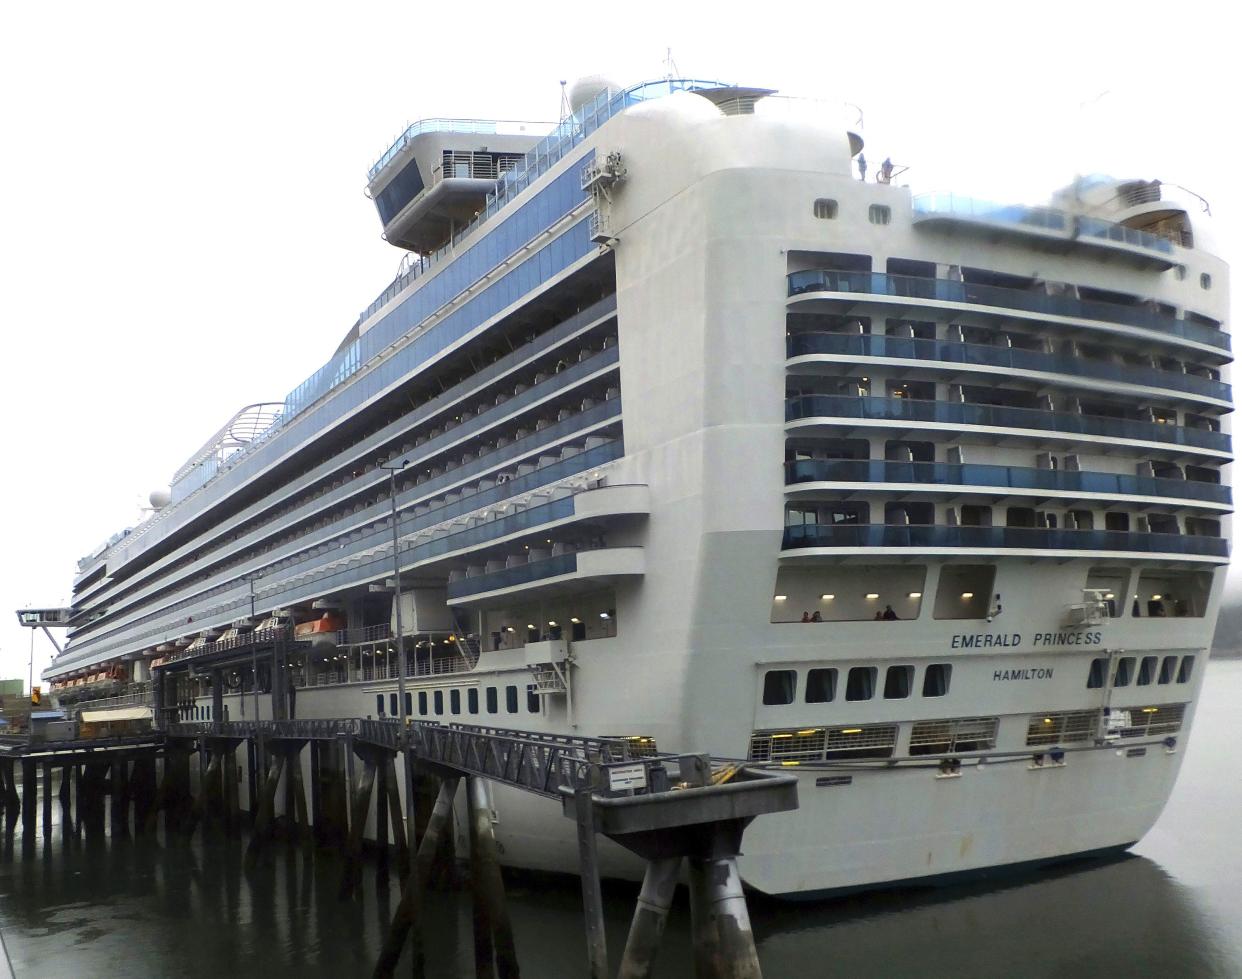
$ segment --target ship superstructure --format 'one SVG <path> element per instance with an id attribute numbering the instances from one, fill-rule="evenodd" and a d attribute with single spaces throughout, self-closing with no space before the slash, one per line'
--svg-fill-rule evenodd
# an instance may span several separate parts
<path id="1" fill-rule="evenodd" d="M 63 704 L 148 689 L 156 718 L 320 717 L 398 715 L 396 671 L 405 664 L 409 715 L 441 721 L 637 738 L 785 767 L 801 775 L 801 809 L 752 829 L 741 871 L 767 893 L 802 895 L 1126 847 L 1150 828 L 1172 788 L 1195 707 L 1228 556 L 1227 267 L 1196 244 L 1198 214 L 1157 182 L 1080 179 L 1040 207 L 1006 207 L 948 194 L 913 196 L 886 168 L 860 173 L 861 138 L 764 89 L 669 79 L 620 91 L 601 85 L 544 137 L 532 125 L 433 119 L 413 125 L 370 170 L 368 188 L 390 242 L 410 251 L 400 276 L 359 318 L 332 359 L 279 403 L 249 406 L 188 460 L 155 515 L 79 563 L 68 646 L 45 674 Z M 545 870 L 572 867 L 574 838 L 535 801 L 496 790 L 505 860 Z M 391 515 L 396 487 L 402 635 L 396 635 Z M 618 849 L 608 870 L 630 872 Z"/>

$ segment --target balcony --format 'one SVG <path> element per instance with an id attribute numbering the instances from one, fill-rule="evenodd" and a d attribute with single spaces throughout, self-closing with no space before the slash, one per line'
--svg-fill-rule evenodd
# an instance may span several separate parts
<path id="1" fill-rule="evenodd" d="M 913 199 L 914 225 L 945 225 L 977 229 L 985 233 L 1035 238 L 1056 249 L 1065 251 L 1082 248 L 1124 255 L 1143 266 L 1165 270 L 1176 264 L 1172 242 L 1165 238 L 1104 220 L 1069 213 L 1052 208 L 1021 205 L 1004 205 L 949 193 L 919 195 Z"/>
<path id="2" fill-rule="evenodd" d="M 517 597 L 524 601 L 538 596 L 577 591 L 590 587 L 615 582 L 618 578 L 640 576 L 645 573 L 645 555 L 642 547 L 615 547 L 560 554 L 449 582 L 447 589 L 447 599 L 453 605 L 479 606 L 494 602 L 503 603 Z"/>
<path id="3" fill-rule="evenodd" d="M 896 548 L 913 548 L 924 554 L 960 551 L 1002 553 L 1008 550 L 1019 551 L 1026 556 L 1041 551 L 1055 557 L 1064 552 L 1090 552 L 1095 556 L 1112 553 L 1139 553 L 1223 563 L 1228 557 L 1228 543 L 1224 538 L 1143 532 L 1005 527 L 974 527 L 927 525 L 913 526 L 808 524 L 785 527 L 781 549 L 786 552 L 814 549 L 843 549 L 862 550 Z"/>
<path id="4" fill-rule="evenodd" d="M 924 300 L 964 307 L 975 307 L 984 312 L 997 309 L 1018 311 L 1035 316 L 1054 316 L 1081 321 L 1115 324 L 1152 331 L 1166 338 L 1173 337 L 1225 351 L 1230 351 L 1230 337 L 1220 330 L 1141 306 L 1130 306 L 988 285 L 980 285 L 949 280 L 864 272 L 813 270 L 788 273 L 787 280 L 789 297 L 812 296 L 817 293 L 858 294 L 907 300 Z"/>
<path id="5" fill-rule="evenodd" d="M 1037 495 L 1045 492 L 1087 494 L 1118 499 L 1137 496 L 1176 500 L 1185 500 L 1231 506 L 1231 487 L 1209 482 L 1084 471 L 1043 469 L 994 465 L 868 460 L 828 460 L 810 459 L 786 463 L 786 485 L 793 486 L 803 483 L 826 482 L 893 484 L 915 484 L 961 491 L 968 487 L 978 487 L 990 493 L 1013 491 L 1015 495 Z"/>
<path id="6" fill-rule="evenodd" d="M 1013 429 L 1057 433 L 1069 441 L 1095 441 L 1101 438 L 1176 445 L 1225 456 L 1231 451 L 1231 438 L 1226 434 L 1210 430 L 1133 420 L 1036 409 L 883 397 L 860 397 L 837 395 L 806 395 L 786 399 L 786 422 L 817 420 L 828 425 L 846 425 L 850 419 L 913 425 L 957 427 L 966 425 L 997 429 Z"/>
<path id="7" fill-rule="evenodd" d="M 1189 394 L 1213 400 L 1224 406 L 1232 405 L 1231 385 L 1192 374 L 1161 370 L 1151 367 L 1061 355 L 1012 347 L 992 346 L 948 340 L 930 340 L 872 335 L 816 333 L 796 334 L 787 337 L 787 357 L 791 359 L 821 355 L 851 358 L 886 358 L 955 365 L 954 370 L 973 366 L 1079 377 L 1090 380 L 1156 388 Z"/>

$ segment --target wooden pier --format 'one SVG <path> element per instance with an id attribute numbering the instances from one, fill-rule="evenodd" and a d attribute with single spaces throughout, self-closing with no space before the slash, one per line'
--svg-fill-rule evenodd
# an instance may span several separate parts
<path id="1" fill-rule="evenodd" d="M 33 847 L 39 827 L 40 782 L 43 835 L 52 834 L 52 805 L 59 804 L 63 833 L 152 833 L 162 813 L 166 833 L 242 832 L 241 779 L 244 766 L 251 837 L 243 860 L 253 865 L 275 841 L 278 810 L 284 814 L 285 837 L 296 846 L 331 845 L 344 855 L 340 894 L 348 900 L 359 886 L 368 825 L 385 875 L 392 854 L 401 880 L 401 897 L 372 974 L 391 977 L 408 942 L 414 976 L 425 975 L 421 907 L 437 866 L 452 857 L 454 805 L 463 797 L 469 834 L 469 876 L 473 912 L 476 977 L 520 976 L 485 781 L 492 781 L 558 801 L 577 828 L 585 921 L 586 974 L 595 979 L 610 977 L 595 847 L 601 834 L 646 860 L 646 873 L 617 976 L 629 979 L 650 976 L 679 880 L 689 884 L 696 978 L 756 979 L 761 973 L 736 860 L 745 828 L 756 816 L 797 808 L 794 777 L 696 755 L 635 755 L 625 739 L 570 737 L 479 726 L 349 718 L 168 724 L 164 730 L 127 738 L 54 742 L 11 739 L 0 741 L 0 801 L 9 833 L 21 819 L 24 846 Z M 53 800 L 54 770 L 62 774 Z"/>

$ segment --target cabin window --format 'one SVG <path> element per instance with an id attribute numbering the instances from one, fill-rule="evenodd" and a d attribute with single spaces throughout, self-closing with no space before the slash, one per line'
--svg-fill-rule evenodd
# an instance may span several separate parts
<path id="1" fill-rule="evenodd" d="M 852 667 L 848 673 L 847 680 L 846 701 L 859 701 L 871 699 L 874 695 L 877 673 L 877 667 Z"/>
<path id="2" fill-rule="evenodd" d="M 1175 677 L 1178 657 L 1174 656 L 1165 656 L 1162 661 L 1158 683 L 1163 685 L 1172 683 Z"/>
<path id="3" fill-rule="evenodd" d="M 498 713 L 498 692 L 496 687 L 489 687 L 486 691 L 486 707 L 487 713 L 492 714 Z"/>
<path id="4" fill-rule="evenodd" d="M 909 665 L 889 666 L 886 672 L 884 692 L 884 699 L 905 699 L 911 695 L 914 667 Z"/>
<path id="5" fill-rule="evenodd" d="M 479 710 L 479 698 L 477 689 L 471 688 L 467 693 L 467 705 L 469 713 L 474 714 L 478 714 Z"/>
<path id="6" fill-rule="evenodd" d="M 1195 659 L 1193 655 L 1183 657 L 1178 671 L 1177 678 L 1177 683 L 1185 683 L 1189 682 L 1192 676 Z"/>
<path id="7" fill-rule="evenodd" d="M 526 698 L 527 704 L 527 709 L 528 713 L 535 714 L 539 713 L 540 709 L 540 698 L 534 685 L 528 685 Z"/>
<path id="8" fill-rule="evenodd" d="M 931 664 L 927 666 L 924 676 L 922 691 L 923 697 L 939 697 L 947 695 L 951 679 L 952 665 L 945 663 L 941 664 Z"/>
<path id="9" fill-rule="evenodd" d="M 399 712 L 398 707 L 397 696 L 396 692 L 389 695 L 390 716 L 397 716 Z"/>
<path id="10" fill-rule="evenodd" d="M 423 716 L 426 716 L 428 712 L 428 703 L 427 694 L 424 690 L 418 693 L 418 713 Z"/>
<path id="11" fill-rule="evenodd" d="M 437 689 L 433 694 L 434 713 L 438 716 L 443 715 L 444 711 L 444 706 L 443 691 Z"/>
<path id="12" fill-rule="evenodd" d="M 413 715 L 412 704 L 412 694 L 407 692 L 405 695 L 405 708 L 407 717 Z"/>
<path id="13" fill-rule="evenodd" d="M 1135 659 L 1134 657 L 1122 657 L 1117 662 L 1113 683 L 1114 687 L 1121 687 L 1128 686 L 1131 681 Z"/>
<path id="14" fill-rule="evenodd" d="M 838 212 L 838 202 L 833 199 L 820 198 L 815 200 L 813 208 L 815 218 L 822 219 L 836 219 Z"/>
<path id="15" fill-rule="evenodd" d="M 506 708 L 508 713 L 513 714 L 518 713 L 518 688 L 514 685 L 510 685 L 506 687 Z"/>
<path id="16" fill-rule="evenodd" d="M 1087 683 L 1087 689 L 1099 689 L 1104 687 L 1108 663 L 1107 658 L 1094 658 L 1091 663 Z"/>
<path id="17" fill-rule="evenodd" d="M 1136 685 L 1143 686 L 1152 684 L 1156 677 L 1158 657 L 1154 656 L 1146 656 L 1141 659 L 1137 678 Z"/>
<path id="18" fill-rule="evenodd" d="M 764 705 L 783 705 L 793 703 L 796 684 L 796 672 L 792 670 L 773 670 L 765 673 L 764 680 L 762 701 Z"/>
<path id="19" fill-rule="evenodd" d="M 834 700 L 837 680 L 837 670 L 830 668 L 816 668 L 808 671 L 805 699 L 806 703 L 826 703 Z"/>
<path id="20" fill-rule="evenodd" d="M 891 210 L 887 205 L 871 204 L 868 213 L 869 220 L 872 224 L 879 225 L 889 225 L 891 218 Z"/>
<path id="21" fill-rule="evenodd" d="M 382 694 L 376 694 L 376 707 L 377 715 L 382 717 L 385 713 L 384 704 L 384 698 Z"/>
<path id="22" fill-rule="evenodd" d="M 456 689 L 450 690 L 450 712 L 455 715 L 461 713 L 461 701 L 460 690 Z"/>

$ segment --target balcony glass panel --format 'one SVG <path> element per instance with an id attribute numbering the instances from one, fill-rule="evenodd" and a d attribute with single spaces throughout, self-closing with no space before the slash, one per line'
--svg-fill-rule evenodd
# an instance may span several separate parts
<path id="1" fill-rule="evenodd" d="M 785 527 L 782 549 L 822 547 L 882 548 L 889 547 L 1011 549 L 1145 552 L 1225 558 L 1229 555 L 1227 541 L 1217 538 L 1135 532 L 1003 527 L 917 526 L 860 525 L 843 526 L 816 524 Z"/>
<path id="2" fill-rule="evenodd" d="M 831 482 L 918 483 L 932 485 L 1006 487 L 1018 490 L 1053 490 L 1096 493 L 1117 496 L 1150 496 L 1231 504 L 1231 487 L 1207 482 L 1084 471 L 1043 469 L 994 465 L 864 460 L 831 460 L 809 459 L 786 463 L 786 484 L 823 481 Z"/>
<path id="3" fill-rule="evenodd" d="M 901 422 L 920 421 L 952 426 L 969 425 L 1040 430 L 1082 435 L 1160 442 L 1225 452 L 1230 450 L 1231 440 L 1227 434 L 1200 429 L 1126 419 L 1119 419 L 1064 412 L 951 402 L 927 401 L 901 398 L 857 397 L 834 395 L 808 395 L 786 399 L 786 420 L 821 418 L 852 418 Z"/>
<path id="4" fill-rule="evenodd" d="M 1191 393 L 1226 401 L 1231 400 L 1231 385 L 1199 376 L 1147 367 L 1005 347 L 940 340 L 926 340 L 878 335 L 847 335 L 823 333 L 802 333 L 787 337 L 787 356 L 826 354 L 857 357 L 882 357 L 944 362 L 957 364 L 987 366 L 1070 375 L 1157 387 Z"/>
<path id="5" fill-rule="evenodd" d="M 804 270 L 787 275 L 789 296 L 823 291 L 866 294 L 941 301 L 1015 309 L 1033 313 L 1109 322 L 1147 329 L 1227 350 L 1231 349 L 1229 336 L 1217 329 L 1143 307 L 1122 305 L 1067 296 L 1057 296 L 1008 288 L 947 280 L 873 273 L 824 270 Z"/>
<path id="6" fill-rule="evenodd" d="M 451 601 L 488 591 L 532 582 L 571 573 L 577 570 L 577 553 L 570 553 L 450 583 L 447 587 L 447 599 Z"/>

